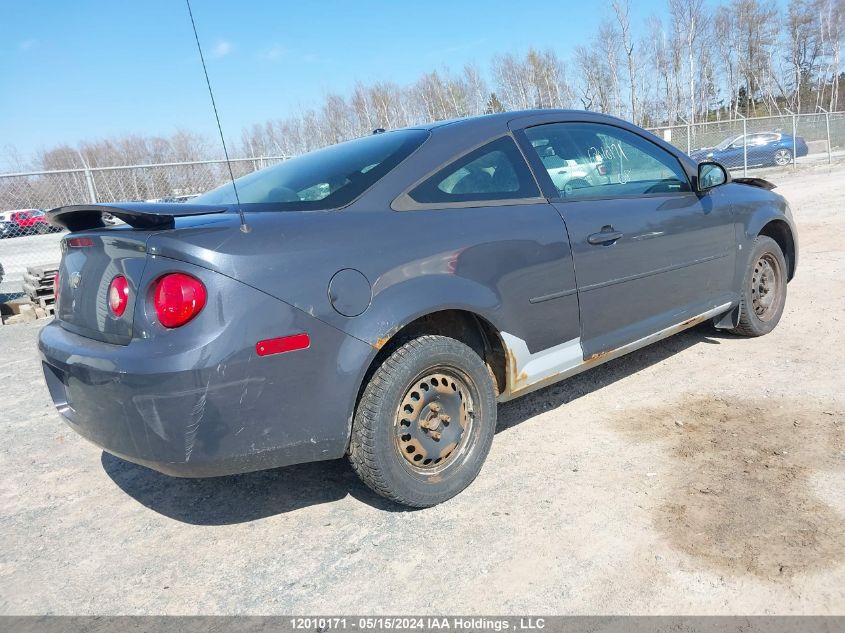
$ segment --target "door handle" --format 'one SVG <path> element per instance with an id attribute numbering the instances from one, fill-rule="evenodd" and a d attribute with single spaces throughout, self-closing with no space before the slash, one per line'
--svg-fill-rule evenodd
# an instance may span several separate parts
<path id="1" fill-rule="evenodd" d="M 589 235 L 587 239 L 588 243 L 592 245 L 612 244 L 623 237 L 623 233 L 613 230 L 613 226 L 604 226 L 600 232 Z"/>

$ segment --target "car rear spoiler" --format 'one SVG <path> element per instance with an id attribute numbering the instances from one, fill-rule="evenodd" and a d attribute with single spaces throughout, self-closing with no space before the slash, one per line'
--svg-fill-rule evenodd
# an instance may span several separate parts
<path id="1" fill-rule="evenodd" d="M 760 188 L 767 190 L 772 190 L 777 187 L 775 184 L 762 178 L 750 177 L 740 177 L 738 178 L 732 178 L 732 182 L 743 184 Z"/>
<path id="2" fill-rule="evenodd" d="M 56 208 L 47 212 L 47 218 L 53 224 L 67 228 L 70 232 L 88 229 L 106 227 L 102 214 L 109 214 L 123 221 L 134 228 L 145 229 L 164 229 L 173 228 L 175 218 L 179 217 L 221 213 L 227 211 L 226 207 L 189 204 L 185 203 L 120 203 L 116 205 L 105 204 L 70 205 Z"/>

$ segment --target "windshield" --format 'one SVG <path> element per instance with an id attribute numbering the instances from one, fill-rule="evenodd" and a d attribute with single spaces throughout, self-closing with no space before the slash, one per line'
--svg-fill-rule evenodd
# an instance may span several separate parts
<path id="1" fill-rule="evenodd" d="M 350 203 L 402 161 L 427 139 L 429 132 L 422 130 L 401 130 L 392 132 L 381 133 L 335 145 L 284 161 L 279 164 L 247 175 L 236 180 L 238 196 L 242 204 L 272 204 L 275 210 L 313 210 L 337 208 Z M 236 200 L 232 184 L 228 183 L 191 200 L 196 204 L 236 204 Z"/>
<path id="2" fill-rule="evenodd" d="M 727 149 L 732 143 L 741 137 L 730 137 L 725 139 L 716 145 L 713 149 L 722 150 Z"/>

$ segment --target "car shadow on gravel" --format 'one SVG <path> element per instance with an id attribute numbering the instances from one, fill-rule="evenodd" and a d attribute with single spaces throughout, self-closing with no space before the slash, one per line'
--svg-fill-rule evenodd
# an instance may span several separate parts
<path id="1" fill-rule="evenodd" d="M 232 476 L 198 479 L 173 478 L 139 465 L 128 462 L 104 452 L 100 459 L 106 473 L 123 491 L 143 505 L 163 515 L 185 523 L 200 525 L 224 525 L 248 522 L 316 505 L 337 501 L 349 495 L 380 510 L 396 512 L 413 510 L 386 500 L 372 492 L 359 480 L 345 459 L 318 462 Z M 698 343 L 718 344 L 718 338 L 731 335 L 719 333 L 706 324 L 692 329 L 554 385 L 499 407 L 498 433 L 550 409 L 558 407 L 662 361 Z"/>
<path id="2" fill-rule="evenodd" d="M 378 509 L 389 511 L 408 510 L 371 492 L 357 477 L 345 459 L 317 462 L 237 475 L 209 478 L 174 478 L 103 452 L 101 456 L 101 463 L 107 475 L 127 494 L 143 505 L 163 515 L 181 522 L 197 525 L 225 525 L 249 522 L 308 507 L 337 501 L 349 495 Z"/>

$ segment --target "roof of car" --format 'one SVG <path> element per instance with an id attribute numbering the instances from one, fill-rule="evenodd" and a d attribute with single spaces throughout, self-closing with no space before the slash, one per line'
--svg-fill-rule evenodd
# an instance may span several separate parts
<path id="1" fill-rule="evenodd" d="M 587 116 L 591 118 L 613 120 L 619 120 L 612 116 L 590 111 L 569 109 L 527 109 L 529 110 L 508 111 L 490 114 L 456 118 L 431 122 L 409 126 L 412 129 L 432 130 L 445 127 L 504 128 L 512 121 L 540 116 L 550 116 L 565 119 L 571 117 L 582 117 Z"/>

